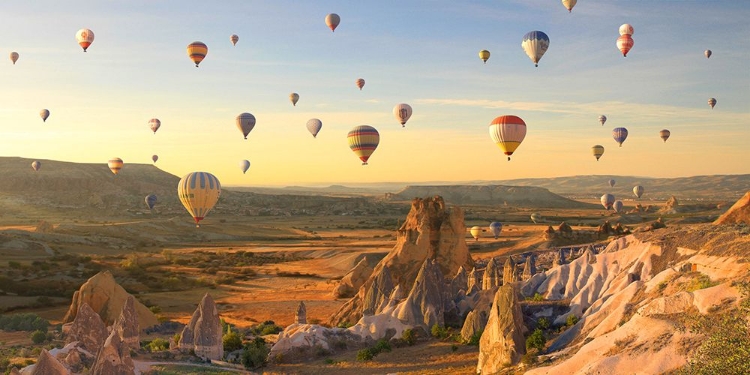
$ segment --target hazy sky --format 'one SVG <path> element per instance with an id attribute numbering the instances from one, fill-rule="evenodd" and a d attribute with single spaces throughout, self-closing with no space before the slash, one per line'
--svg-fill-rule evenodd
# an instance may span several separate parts
<path id="1" fill-rule="evenodd" d="M 750 1 L 622 1 L 580 0 L 570 14 L 558 0 L 479 1 L 164 1 L 147 0 L 79 1 L 0 1 L 0 51 L 20 53 L 18 63 L 0 63 L 0 155 L 104 164 L 115 155 L 125 160 L 124 175 L 129 163 L 151 163 L 151 154 L 160 155 L 156 166 L 178 176 L 198 170 L 214 173 L 226 185 L 282 185 L 344 182 L 488 180 L 592 174 L 611 174 L 661 177 L 750 173 Z M 513 114 L 526 120 L 528 135 L 509 162 L 488 135 L 488 125 L 496 116 Z M 381 134 L 381 144 L 365 167 L 348 147 L 346 136 L 351 127 L 364 124 L 375 126 Z M 550 36 L 550 48 L 535 68 L 520 46 L 523 34 L 538 29 Z M 634 26 L 634 47 L 625 59 L 616 47 L 619 26 L 625 22 Z M 194 41 L 206 42 L 210 51 L 198 69 L 188 58 L 185 46 Z M 234 122 L 240 112 L 254 113 L 258 123 L 245 141 Z M 408 102 L 415 112 L 404 129 L 391 114 L 394 104 Z M 90 27 L 97 38 L 85 54 L 74 39 L 77 29 Z M 631 134 L 620 149 L 611 136 L 613 127 L 625 126 Z M 320 118 L 324 125 L 316 140 L 305 129 L 307 119 Z M 341 24 L 332 34 L 323 19 L 333 11 L 341 16 Z M 605 146 L 605 153 L 597 163 L 590 150 L 595 143 Z M 158 117 L 163 125 L 155 135 L 148 129 L 148 119 Z M 251 160 L 251 168 L 244 176 L 237 165 L 241 159 Z M 477 55 L 482 48 L 493 54 L 485 66 Z M 664 144 L 658 132 L 666 127 L 673 134 Z M 51 117 L 44 124 L 37 113 L 46 107 Z M 301 95 L 295 108 L 287 97 L 292 91 Z M 367 80 L 362 92 L 355 87 L 356 78 Z M 711 96 L 719 101 L 713 111 L 706 102 Z M 601 113 L 609 119 L 603 127 L 596 120 Z M 236 47 L 229 41 L 230 34 L 240 35 Z M 705 48 L 714 51 L 710 60 L 703 56 Z"/>

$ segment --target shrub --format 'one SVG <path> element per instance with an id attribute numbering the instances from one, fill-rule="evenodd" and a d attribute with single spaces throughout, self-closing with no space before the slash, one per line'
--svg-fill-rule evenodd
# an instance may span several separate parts
<path id="1" fill-rule="evenodd" d="M 477 331 L 479 332 L 475 332 L 470 338 L 466 344 L 472 346 L 478 346 L 482 335 L 483 331 Z"/>
<path id="2" fill-rule="evenodd" d="M 261 335 L 275 334 L 283 331 L 283 328 L 277 325 L 276 325 L 274 321 L 266 321 L 252 328 L 251 332 L 256 335 L 263 336 Z"/>
<path id="3" fill-rule="evenodd" d="M 691 292 L 702 289 L 708 288 L 717 284 L 712 282 L 708 276 L 703 274 L 700 274 L 690 282 L 686 288 L 686 291 Z"/>
<path id="4" fill-rule="evenodd" d="M 384 352 L 390 352 L 392 349 L 390 344 L 388 340 L 384 339 L 379 339 L 376 343 L 373 349 L 374 354 L 378 354 Z"/>
<path id="5" fill-rule="evenodd" d="M 544 301 L 545 299 L 543 295 L 539 293 L 535 293 L 534 296 L 529 298 L 532 301 L 538 301 L 536 302 Z"/>
<path id="6" fill-rule="evenodd" d="M 169 348 L 169 341 L 159 338 L 157 338 L 152 341 L 143 347 L 143 348 L 152 353 L 162 351 L 168 350 Z"/>
<path id="7" fill-rule="evenodd" d="M 353 324 L 348 321 L 345 321 L 338 323 L 337 327 L 340 328 L 348 328 L 353 326 Z"/>
<path id="8" fill-rule="evenodd" d="M 367 349 L 362 349 L 357 352 L 356 360 L 360 361 L 369 361 L 373 359 L 374 358 L 374 354 L 371 348 L 365 348 Z"/>
<path id="9" fill-rule="evenodd" d="M 566 325 L 568 326 L 572 326 L 576 324 L 579 320 L 579 319 L 576 315 L 572 314 L 568 316 L 566 320 Z"/>
<path id="10" fill-rule="evenodd" d="M 537 328 L 526 340 L 526 346 L 527 350 L 534 348 L 539 351 L 543 350 L 546 343 L 546 339 L 544 335 L 542 330 Z"/>
<path id="11" fill-rule="evenodd" d="M 454 344 L 451 345 L 451 350 L 452 352 L 456 352 L 458 349 L 458 345 Z"/>
<path id="12" fill-rule="evenodd" d="M 446 327 L 444 326 L 440 326 L 436 324 L 434 324 L 431 328 L 431 335 L 436 338 L 443 339 L 449 337 L 450 333 Z"/>
<path id="13" fill-rule="evenodd" d="M 223 343 L 223 348 L 224 352 L 231 352 L 237 350 L 242 349 L 243 345 L 242 344 L 242 340 L 239 334 L 235 332 L 229 332 L 224 334 L 222 339 Z"/>
<path id="14" fill-rule="evenodd" d="M 525 354 L 524 354 L 521 360 L 522 363 L 527 366 L 536 364 L 537 362 L 537 357 L 534 352 L 530 351 L 529 351 Z"/>
<path id="15" fill-rule="evenodd" d="M 38 331 L 34 331 L 31 335 L 31 339 L 34 344 L 40 344 L 46 341 L 47 337 L 46 333 L 40 330 L 36 330 Z"/>
<path id="16" fill-rule="evenodd" d="M 416 340 L 416 336 L 414 332 L 411 328 L 404 330 L 402 334 L 402 339 L 407 345 L 411 346 L 415 344 Z"/>
<path id="17" fill-rule="evenodd" d="M 549 319 L 545 317 L 542 317 L 537 320 L 537 325 L 540 329 L 545 330 L 549 329 L 551 325 L 551 323 Z"/>
<path id="18" fill-rule="evenodd" d="M 241 358 L 241 362 L 246 369 L 256 369 L 265 365 L 266 364 L 268 355 L 270 351 L 268 348 L 264 339 L 260 337 L 256 337 L 253 341 L 244 346 Z"/>

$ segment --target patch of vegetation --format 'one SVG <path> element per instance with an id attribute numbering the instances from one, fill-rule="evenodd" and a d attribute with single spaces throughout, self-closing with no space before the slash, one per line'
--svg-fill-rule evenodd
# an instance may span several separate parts
<path id="1" fill-rule="evenodd" d="M 545 301 L 545 299 L 543 295 L 539 293 L 535 293 L 532 297 L 528 297 L 525 299 L 529 301 L 540 302 Z"/>
<path id="2" fill-rule="evenodd" d="M 527 350 L 534 349 L 540 352 L 543 350 L 546 343 L 546 337 L 541 329 L 537 328 L 526 340 L 526 346 Z"/>
<path id="3" fill-rule="evenodd" d="M 405 342 L 404 343 L 410 346 L 414 345 L 416 342 L 416 336 L 414 332 L 411 328 L 410 328 L 403 331 L 401 339 Z"/>
<path id="4" fill-rule="evenodd" d="M 147 351 L 152 353 L 157 352 L 164 351 L 169 349 L 169 341 L 164 339 L 158 338 L 146 343 L 143 347 Z"/>
<path id="5" fill-rule="evenodd" d="M 262 323 L 256 326 L 251 328 L 250 330 L 254 335 L 259 336 L 271 334 L 275 334 L 283 331 L 283 328 L 275 324 L 275 322 L 270 320 Z"/>
<path id="6" fill-rule="evenodd" d="M 691 292 L 698 290 L 708 288 L 717 285 L 717 283 L 711 281 L 707 275 L 703 274 L 698 274 L 697 277 L 693 278 L 690 283 L 686 287 L 686 291 Z"/>
<path id="7" fill-rule="evenodd" d="M 21 313 L 23 314 L 0 315 L 0 330 L 9 331 L 40 331 L 47 332 L 48 328 L 50 324 L 48 320 L 44 319 L 33 313 Z"/>
<path id="8" fill-rule="evenodd" d="M 242 339 L 239 334 L 233 331 L 230 331 L 222 336 L 223 348 L 224 352 L 227 353 L 238 350 L 243 348 Z"/>
<path id="9" fill-rule="evenodd" d="M 228 371 L 216 368 L 204 367 L 199 367 L 187 365 L 156 365 L 147 373 L 150 375 L 206 375 L 237 375 L 237 371 Z"/>
<path id="10" fill-rule="evenodd" d="M 256 369 L 265 366 L 267 362 L 267 358 L 270 351 L 266 344 L 266 342 L 262 337 L 257 337 L 252 341 L 244 346 L 241 359 L 242 365 L 247 369 Z"/>
<path id="11" fill-rule="evenodd" d="M 375 355 L 372 350 L 372 348 L 366 348 L 358 351 L 356 357 L 357 361 L 369 361 L 373 359 L 374 359 Z"/>
<path id="12" fill-rule="evenodd" d="M 41 344 L 47 340 L 47 336 L 46 332 L 39 330 L 35 331 L 31 334 L 31 339 L 34 344 Z"/>
<path id="13" fill-rule="evenodd" d="M 439 324 L 434 324 L 431 328 L 431 335 L 434 337 L 442 340 L 450 337 L 451 333 L 450 329 L 449 329 L 444 326 L 438 325 Z"/>
<path id="14" fill-rule="evenodd" d="M 322 278 L 320 275 L 312 273 L 304 273 L 297 271 L 278 271 L 277 270 L 276 275 L 280 277 L 296 277 L 317 278 Z"/>
<path id="15" fill-rule="evenodd" d="M 546 317 L 542 317 L 537 320 L 537 327 L 543 330 L 546 330 L 550 328 L 551 327 L 551 323 L 549 319 Z"/>
<path id="16" fill-rule="evenodd" d="M 344 322 L 340 322 L 337 326 L 337 328 L 348 328 L 353 326 L 353 323 L 352 323 L 348 321 L 342 321 Z"/>
<path id="17" fill-rule="evenodd" d="M 570 327 L 571 326 L 576 325 L 574 324 L 578 323 L 579 319 L 576 315 L 572 314 L 569 314 L 566 320 L 566 326 Z"/>
<path id="18" fill-rule="evenodd" d="M 474 346 L 479 346 L 479 344 L 483 331 L 484 330 L 480 330 L 480 331 L 474 333 L 466 343 L 467 345 Z"/>

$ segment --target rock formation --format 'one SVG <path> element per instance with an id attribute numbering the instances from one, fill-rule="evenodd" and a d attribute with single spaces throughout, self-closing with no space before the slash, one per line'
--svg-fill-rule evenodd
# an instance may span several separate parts
<path id="1" fill-rule="evenodd" d="M 334 298 L 350 298 L 354 296 L 362 285 L 366 282 L 368 278 L 372 275 L 373 269 L 370 265 L 366 257 L 363 257 L 355 266 L 355 267 L 344 276 L 334 288 L 333 292 Z"/>
<path id="2" fill-rule="evenodd" d="M 515 263 L 512 256 L 508 256 L 503 268 L 503 285 L 512 283 L 516 281 L 515 271 L 516 269 Z"/>
<path id="3" fill-rule="evenodd" d="M 673 213 L 677 213 L 679 204 L 678 200 L 673 196 L 672 196 L 666 201 L 665 206 L 660 209 L 659 212 L 668 213 L 666 214 Z"/>
<path id="4" fill-rule="evenodd" d="M 107 329 L 100 317 L 84 301 L 80 306 L 73 322 L 67 332 L 66 343 L 77 341 L 81 347 L 93 353 L 99 350 L 107 338 L 108 334 Z"/>
<path id="5" fill-rule="evenodd" d="M 472 310 L 467 315 L 462 327 L 461 332 L 461 337 L 464 342 L 469 342 L 475 334 L 479 334 L 485 329 L 488 319 L 488 311 Z"/>
<path id="6" fill-rule="evenodd" d="M 479 274 L 475 267 L 473 267 L 468 275 L 467 280 L 467 294 L 472 292 L 475 286 L 477 290 L 481 289 L 481 284 L 482 280 L 479 276 Z"/>
<path id="7" fill-rule="evenodd" d="M 556 238 L 556 233 L 553 227 L 552 226 L 548 226 L 546 230 L 545 230 L 543 234 L 543 238 L 546 240 L 552 240 Z"/>
<path id="8" fill-rule="evenodd" d="M 130 345 L 124 341 L 120 334 L 120 330 L 116 323 L 104 344 L 97 353 L 96 360 L 90 372 L 93 375 L 135 375 L 134 364 L 130 355 Z"/>
<path id="9" fill-rule="evenodd" d="M 106 325 L 112 325 L 120 314 L 129 294 L 117 283 L 112 275 L 109 271 L 103 271 L 95 275 L 89 279 L 82 285 L 78 291 L 74 292 L 73 299 L 68 311 L 63 319 L 63 323 L 68 323 L 74 320 L 81 304 L 85 303 L 89 305 L 93 311 L 97 313 Z M 158 321 L 155 315 L 144 305 L 136 301 L 135 308 L 137 312 L 139 328 L 144 329 L 156 325 Z"/>
<path id="10" fill-rule="evenodd" d="M 555 255 L 553 262 L 553 268 L 562 265 L 566 264 L 565 254 L 564 253 L 563 249 L 559 249 Z"/>
<path id="11" fill-rule="evenodd" d="M 530 279 L 531 277 L 537 273 L 535 262 L 535 255 L 531 254 L 527 256 L 522 275 L 522 281 L 526 281 Z"/>
<path id="12" fill-rule="evenodd" d="M 525 352 L 525 347 L 523 317 L 514 284 L 507 284 L 499 288 L 494 299 L 487 324 L 480 339 L 479 348 L 479 356 L 477 368 L 477 373 L 486 374 L 495 374 L 507 366 L 516 364 Z"/>
<path id="13" fill-rule="evenodd" d="M 295 316 L 294 323 L 299 324 L 307 324 L 306 313 L 306 307 L 303 301 L 300 301 Z"/>
<path id="14" fill-rule="evenodd" d="M 125 304 L 120 315 L 112 328 L 117 329 L 121 338 L 132 350 L 136 350 L 140 349 L 138 317 L 135 307 L 136 302 L 134 296 L 128 296 Z"/>
<path id="15" fill-rule="evenodd" d="M 30 373 L 32 375 L 67 375 L 71 372 L 60 362 L 45 349 L 43 349 L 36 363 Z"/>
<path id="16" fill-rule="evenodd" d="M 572 227 L 565 222 L 563 221 L 558 227 L 557 231 L 564 235 L 572 235 L 573 231 Z"/>
<path id="17" fill-rule="evenodd" d="M 422 266 L 410 292 L 405 300 L 396 309 L 396 315 L 399 320 L 408 324 L 416 326 L 421 326 L 428 332 L 433 325 L 445 326 L 444 313 L 445 300 L 443 292 L 445 281 L 436 260 L 425 260 Z"/>
<path id="18" fill-rule="evenodd" d="M 187 326 L 183 330 L 178 345 L 181 351 L 186 351 L 193 350 L 195 355 L 204 359 L 219 360 L 223 358 L 223 347 L 221 322 L 215 302 L 207 292 L 199 304 Z"/>
<path id="19" fill-rule="evenodd" d="M 722 215 L 714 221 L 713 225 L 730 224 L 738 224 L 743 223 L 750 226 L 750 191 L 749 191 Z"/>
<path id="20" fill-rule="evenodd" d="M 393 280 L 390 273 L 390 269 L 388 266 L 384 266 L 379 274 L 375 277 L 373 281 L 369 286 L 365 294 L 362 311 L 364 315 L 372 315 L 381 311 L 387 305 L 391 295 L 394 290 Z"/>
<path id="21" fill-rule="evenodd" d="M 501 285 L 502 281 L 502 276 L 500 268 L 497 264 L 494 258 L 491 258 L 487 264 L 484 273 L 482 281 L 482 290 L 488 290 L 496 287 Z"/>

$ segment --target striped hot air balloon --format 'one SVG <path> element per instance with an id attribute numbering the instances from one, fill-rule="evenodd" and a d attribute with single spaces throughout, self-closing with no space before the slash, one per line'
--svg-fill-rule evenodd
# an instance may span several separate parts
<path id="1" fill-rule="evenodd" d="M 230 37 L 230 41 L 232 42 L 233 46 L 238 42 L 239 38 L 239 36 L 235 34 L 232 34 Z"/>
<path id="2" fill-rule="evenodd" d="M 376 149 L 380 140 L 379 132 L 373 127 L 368 125 L 361 125 L 350 130 L 347 137 L 348 139 L 349 146 L 353 152 L 357 155 L 362 162 L 362 165 L 367 165 L 369 158 Z"/>
<path id="3" fill-rule="evenodd" d="M 500 236 L 503 226 L 503 224 L 499 222 L 492 222 L 489 227 L 491 232 L 492 232 L 495 239 L 496 239 Z"/>
<path id="4" fill-rule="evenodd" d="M 709 100 L 708 98 L 708 103 L 711 108 L 713 109 L 716 104 L 717 104 L 717 100 L 714 98 L 710 98 Z"/>
<path id="5" fill-rule="evenodd" d="M 221 193 L 221 186 L 219 181 L 213 174 L 206 172 L 193 172 L 186 175 L 179 181 L 177 191 L 180 201 L 196 222 L 196 226 L 199 227 L 199 223 L 217 203 Z"/>
<path id="6" fill-rule="evenodd" d="M 628 135 L 628 132 L 626 128 L 622 127 L 618 127 L 614 129 L 613 130 L 613 137 L 619 144 L 621 148 L 622 144 L 626 139 Z"/>
<path id="7" fill-rule="evenodd" d="M 470 233 L 475 240 L 478 241 L 479 238 L 481 233 L 481 227 L 477 226 L 473 226 L 470 230 Z"/>
<path id="8" fill-rule="evenodd" d="M 412 114 L 412 107 L 405 103 L 400 103 L 395 106 L 393 110 L 393 114 L 403 127 L 405 127 L 405 123 L 408 121 Z"/>
<path id="9" fill-rule="evenodd" d="M 514 153 L 525 137 L 527 129 L 525 122 L 519 117 L 511 115 L 506 115 L 495 118 L 489 125 L 489 134 L 492 139 L 508 157 L 509 162 L 510 160 L 510 156 Z"/>
<path id="10" fill-rule="evenodd" d="M 322 127 L 322 121 L 316 118 L 311 118 L 313 119 L 308 120 L 306 124 L 307 129 L 313 136 L 315 139 Z"/>
<path id="11" fill-rule="evenodd" d="M 596 145 L 592 147 L 592 153 L 596 158 L 597 162 L 602 155 L 603 155 L 604 151 L 604 147 L 600 145 Z"/>
<path id="12" fill-rule="evenodd" d="M 340 23 L 340 16 L 334 13 L 330 13 L 325 17 L 325 21 L 326 25 L 330 28 L 333 33 Z"/>
<path id="13" fill-rule="evenodd" d="M 604 194 L 600 199 L 601 204 L 603 205 L 605 209 L 610 210 L 608 209 L 612 209 L 612 205 L 614 204 L 615 200 L 615 199 L 614 195 L 610 194 Z"/>
<path id="14" fill-rule="evenodd" d="M 34 171 L 38 171 L 41 167 L 41 163 L 38 161 L 33 161 L 31 164 L 31 166 Z"/>
<path id="15" fill-rule="evenodd" d="M 78 43 L 83 49 L 84 52 L 87 52 L 87 48 L 93 43 L 94 39 L 94 33 L 89 29 L 84 28 L 79 30 L 76 34 L 76 39 Z"/>
<path id="16" fill-rule="evenodd" d="M 490 58 L 490 52 L 487 50 L 483 50 L 479 51 L 479 57 L 486 65 L 486 61 Z"/>
<path id="17" fill-rule="evenodd" d="M 521 46 L 534 64 L 538 67 L 538 63 L 549 47 L 550 41 L 547 35 L 541 31 L 532 31 L 525 34 L 523 37 Z"/>
<path id="18" fill-rule="evenodd" d="M 115 158 L 110 159 L 108 162 L 108 166 L 112 173 L 116 175 L 119 173 L 123 166 L 123 160 L 120 158 L 115 157 Z"/>
<path id="19" fill-rule="evenodd" d="M 149 127 L 153 132 L 155 134 L 158 129 L 159 129 L 161 124 L 160 120 L 156 118 L 153 118 L 148 121 Z"/>
<path id="20" fill-rule="evenodd" d="M 206 56 L 208 51 L 206 44 L 196 41 L 187 46 L 187 54 L 192 61 L 194 62 L 196 67 L 199 67 L 199 65 L 203 60 Z"/>
<path id="21" fill-rule="evenodd" d="M 616 44 L 618 49 L 622 52 L 624 58 L 628 55 L 627 54 L 633 46 L 634 42 L 631 36 L 626 34 L 627 35 L 622 35 L 617 39 L 617 43 Z"/>
<path id="22" fill-rule="evenodd" d="M 562 3 L 569 12 L 569 13 L 572 12 L 572 8 L 576 5 L 577 1 L 578 0 L 562 0 Z"/>
<path id="23" fill-rule="evenodd" d="M 19 54 L 16 52 L 11 52 L 10 57 L 11 60 L 14 66 L 19 57 Z"/>
<path id="24" fill-rule="evenodd" d="M 600 115 L 598 119 L 601 125 L 603 126 L 607 120 L 607 117 L 604 115 Z"/>
<path id="25" fill-rule="evenodd" d="M 639 185 L 638 185 L 633 188 L 633 192 L 636 197 L 640 199 L 644 192 L 644 190 L 645 190 L 643 186 Z"/>
<path id="26" fill-rule="evenodd" d="M 236 117 L 236 124 L 238 128 L 242 133 L 245 140 L 247 137 L 250 132 L 254 127 L 256 123 L 256 118 L 252 114 L 248 113 L 242 113 Z"/>
<path id="27" fill-rule="evenodd" d="M 665 143 L 669 137 L 670 137 L 671 133 L 670 131 L 666 129 L 662 129 L 659 133 L 660 135 L 660 137 Z"/>
<path id="28" fill-rule="evenodd" d="M 360 92 L 365 84 L 365 80 L 361 78 L 360 78 L 355 81 L 356 85 L 360 90 Z"/>
<path id="29" fill-rule="evenodd" d="M 50 115 L 50 111 L 47 109 L 41 109 L 39 113 L 41 118 L 43 119 L 43 122 L 46 122 L 46 120 Z"/>

